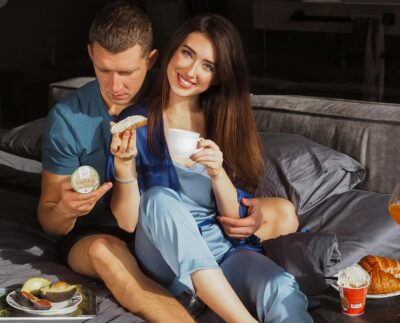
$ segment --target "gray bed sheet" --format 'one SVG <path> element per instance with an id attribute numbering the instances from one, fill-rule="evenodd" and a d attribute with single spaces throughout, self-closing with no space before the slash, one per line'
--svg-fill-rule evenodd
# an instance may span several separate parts
<path id="1" fill-rule="evenodd" d="M 46 235 L 41 229 L 36 219 L 36 209 L 38 201 L 37 195 L 32 195 L 2 187 L 0 182 L 0 287 L 9 287 L 21 284 L 27 279 L 33 276 L 44 276 L 51 280 L 65 280 L 72 283 L 90 284 L 97 296 L 98 316 L 89 322 L 143 322 L 143 320 L 120 307 L 102 283 L 82 276 L 73 272 L 66 266 L 62 264 L 56 249 L 57 238 Z M 398 245 L 400 238 L 400 227 L 392 220 L 387 212 L 387 203 L 389 195 L 373 193 L 355 190 L 331 197 L 300 217 L 301 228 L 308 228 L 312 232 L 331 232 L 336 234 L 341 254 L 341 261 L 329 269 L 328 275 L 334 274 L 342 268 L 357 261 L 366 254 L 377 254 L 385 256 L 400 258 L 400 249 Z M 212 316 L 204 320 L 207 314 L 198 321 L 210 322 L 216 319 Z"/>
<path id="2" fill-rule="evenodd" d="M 3 188 L 0 188 L 0 287 L 11 287 L 22 284 L 26 279 L 36 276 L 42 276 L 53 281 L 64 280 L 73 283 L 87 284 L 96 294 L 96 298 L 98 315 L 89 322 L 114 322 L 129 323 L 144 322 L 142 319 L 126 311 L 117 304 L 115 300 L 102 283 L 74 273 L 66 266 L 62 264 L 56 248 L 57 238 L 46 235 L 41 229 L 36 218 L 36 211 L 38 200 L 36 196 Z M 78 319 L 70 322 L 80 322 Z M 46 320 L 47 323 L 54 320 Z"/>
<path id="3" fill-rule="evenodd" d="M 370 254 L 379 255 L 391 258 L 400 259 L 400 226 L 392 219 L 387 210 L 387 205 L 390 195 L 370 192 L 359 190 L 350 190 L 350 191 L 330 197 L 308 212 L 302 215 L 299 219 L 301 228 L 306 228 L 313 232 L 330 232 L 336 235 L 341 256 L 341 261 L 330 267 L 326 273 L 327 276 L 331 276 L 340 270 L 354 263 L 356 263 L 364 256 Z"/>

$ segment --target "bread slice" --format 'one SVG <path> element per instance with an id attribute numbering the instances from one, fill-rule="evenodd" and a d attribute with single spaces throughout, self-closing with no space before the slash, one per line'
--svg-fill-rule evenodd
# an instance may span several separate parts
<path id="1" fill-rule="evenodd" d="M 127 130 L 133 130 L 146 125 L 148 120 L 146 117 L 140 115 L 136 115 L 134 116 L 130 116 L 120 121 L 112 126 L 110 130 L 112 134 L 122 134 Z"/>

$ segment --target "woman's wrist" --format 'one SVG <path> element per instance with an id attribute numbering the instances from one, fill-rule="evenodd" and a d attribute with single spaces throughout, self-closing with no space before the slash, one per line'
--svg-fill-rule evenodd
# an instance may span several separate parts
<path id="1" fill-rule="evenodd" d="M 116 169 L 128 169 L 132 167 L 134 170 L 136 166 L 136 163 L 135 158 L 131 159 L 122 159 L 116 156 L 114 158 L 114 165 Z"/>
<path id="2" fill-rule="evenodd" d="M 136 164 L 134 159 L 128 161 L 122 160 L 118 158 L 114 160 L 115 172 L 115 178 L 118 182 L 123 183 L 133 182 L 135 181 L 137 177 L 136 168 Z"/>
<path id="3" fill-rule="evenodd" d="M 224 170 L 222 166 L 221 168 L 216 170 L 214 168 L 213 170 L 209 172 L 209 175 L 211 179 L 212 180 L 216 181 L 224 177 Z"/>
<path id="4" fill-rule="evenodd" d="M 134 177 L 134 176 L 130 178 L 120 178 L 116 176 L 114 176 L 114 177 L 116 181 L 117 182 L 123 184 L 129 184 L 136 183 L 137 181 L 137 177 Z"/>

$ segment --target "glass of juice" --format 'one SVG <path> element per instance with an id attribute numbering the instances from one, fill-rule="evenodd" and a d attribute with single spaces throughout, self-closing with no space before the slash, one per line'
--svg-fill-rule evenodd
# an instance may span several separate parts
<path id="1" fill-rule="evenodd" d="M 400 184 L 398 184 L 395 188 L 389 200 L 388 206 L 388 210 L 393 219 L 397 222 L 396 223 L 400 225 Z"/>

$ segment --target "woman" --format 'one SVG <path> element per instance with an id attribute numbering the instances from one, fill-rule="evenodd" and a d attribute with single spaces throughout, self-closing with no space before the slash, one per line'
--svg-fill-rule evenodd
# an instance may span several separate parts
<path id="1" fill-rule="evenodd" d="M 216 15 L 208 15 L 194 18 L 185 23 L 174 35 L 167 48 L 161 70 L 160 83 L 150 107 L 138 106 L 124 110 L 120 118 L 136 114 L 148 116 L 149 120 L 148 127 L 125 133 L 122 139 L 114 135 L 111 147 L 115 169 L 115 186 L 111 203 L 112 210 L 122 228 L 133 232 L 139 217 L 136 234 L 135 251 L 143 266 L 151 276 L 169 288 L 176 297 L 189 290 L 195 294 L 227 322 L 254 322 L 254 317 L 263 322 L 312 322 L 306 310 L 306 298 L 299 291 L 293 277 L 262 254 L 256 239 L 237 241 L 226 238 L 214 219 L 217 213 L 237 218 L 247 211 L 239 204 L 240 198 L 256 191 L 259 185 L 263 166 L 260 144 L 250 105 L 248 78 L 243 50 L 239 36 L 231 23 L 224 18 Z M 204 139 L 197 145 L 202 149 L 188 158 L 171 157 L 168 150 L 168 128 L 178 128 L 198 132 Z"/>

